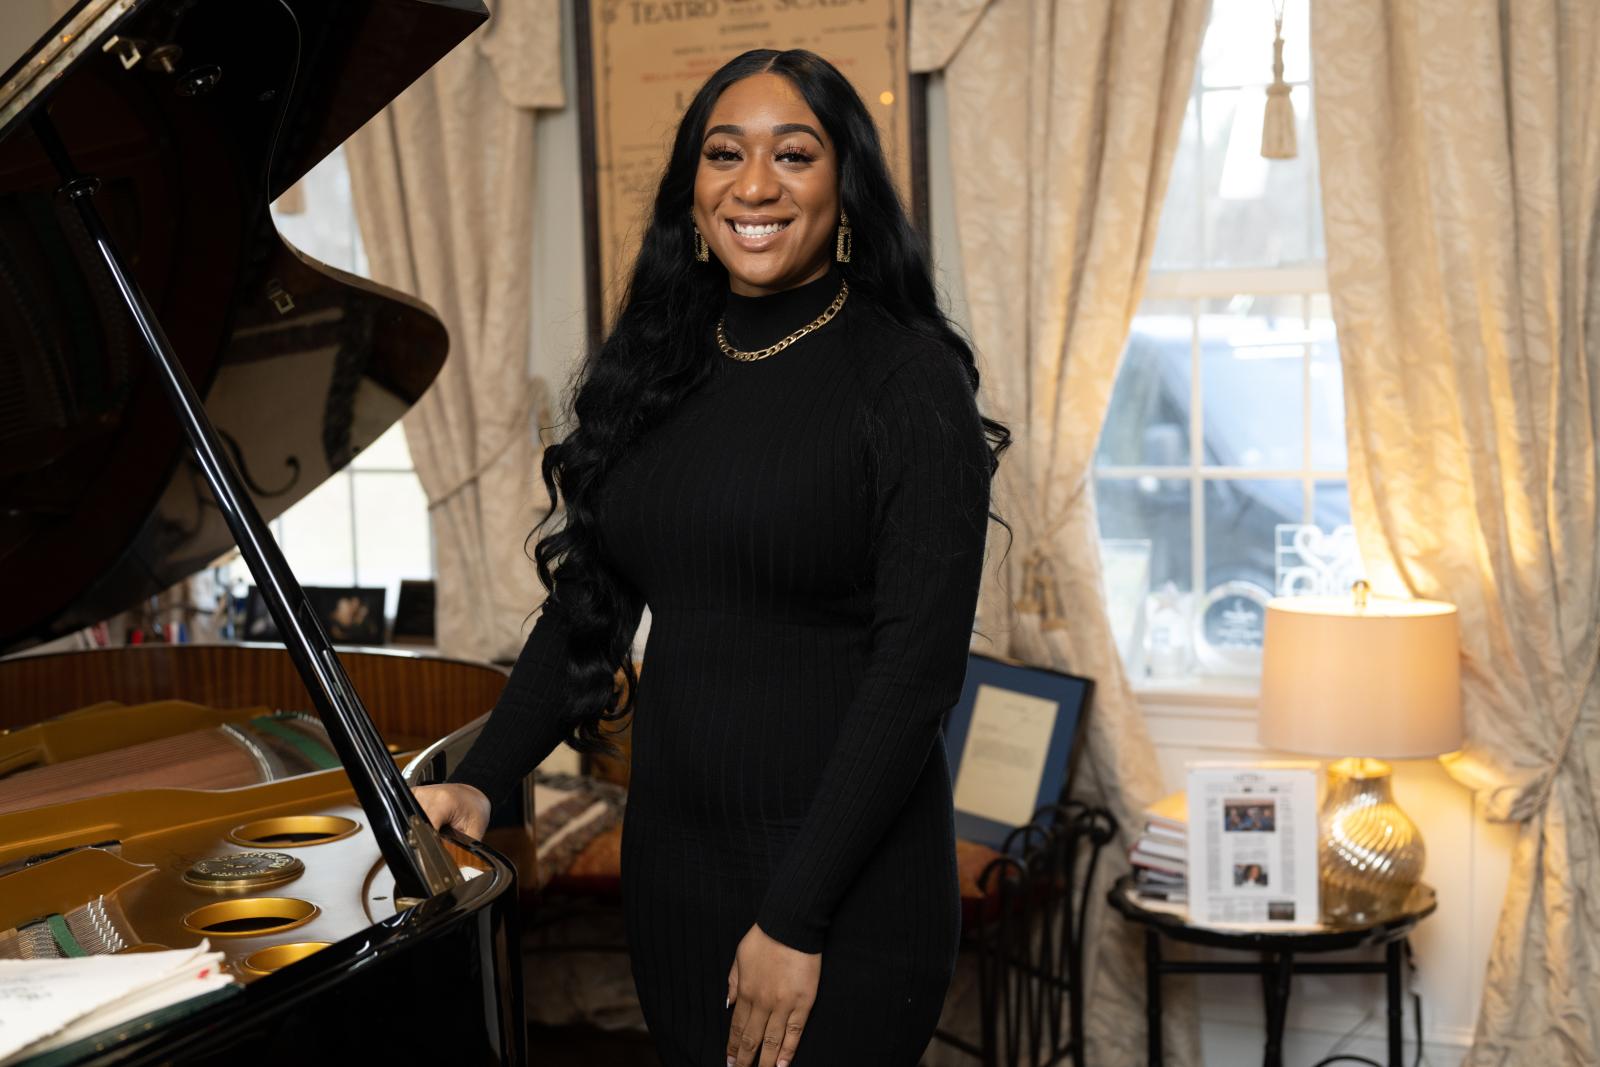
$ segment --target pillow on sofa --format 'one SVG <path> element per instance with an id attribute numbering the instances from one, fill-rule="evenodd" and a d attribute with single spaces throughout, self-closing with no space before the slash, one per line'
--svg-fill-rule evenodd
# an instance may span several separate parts
<path id="1" fill-rule="evenodd" d="M 626 791 L 620 786 L 582 774 L 558 774 L 534 771 L 534 794 L 537 888 L 542 888 L 569 868 L 576 857 L 597 837 L 620 824 L 625 804 Z"/>

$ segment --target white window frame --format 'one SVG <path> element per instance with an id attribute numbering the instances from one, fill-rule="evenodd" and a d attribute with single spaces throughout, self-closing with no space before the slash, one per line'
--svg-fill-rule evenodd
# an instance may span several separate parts
<path id="1" fill-rule="evenodd" d="M 360 478 L 371 475 L 406 475 L 417 478 L 414 466 L 357 466 L 352 462 L 326 479 L 324 484 L 342 479 L 348 479 L 347 494 L 350 528 L 351 587 L 361 586 L 360 541 L 359 532 L 361 516 L 357 501 Z M 417 575 L 419 579 L 434 580 L 437 576 L 437 547 L 433 528 L 430 520 L 428 524 L 429 568 L 427 575 Z M 286 544 L 284 516 L 280 514 L 270 524 L 274 539 L 282 546 Z M 398 605 L 386 604 L 386 611 L 392 613 Z"/>
<path id="2" fill-rule="evenodd" d="M 1313 464 L 1313 362 L 1308 341 L 1301 355 L 1302 389 L 1302 464 L 1297 468 L 1255 468 L 1206 466 L 1204 444 L 1205 419 L 1200 324 L 1204 301 L 1249 296 L 1301 297 L 1302 321 L 1309 321 L 1312 299 L 1329 293 L 1325 262 L 1320 260 L 1272 267 L 1204 267 L 1150 270 L 1140 304 L 1156 300 L 1188 302 L 1191 321 L 1191 343 L 1188 464 L 1159 466 L 1094 464 L 1094 479 L 1132 480 L 1144 477 L 1187 481 L 1190 487 L 1190 583 L 1196 601 L 1206 594 L 1206 482 L 1234 480 L 1296 480 L 1302 484 L 1302 521 L 1313 521 L 1317 483 L 1348 483 L 1348 468 L 1319 468 Z M 1259 687 L 1259 677 L 1205 674 L 1197 669 L 1187 677 L 1167 679 L 1129 678 L 1137 694 L 1208 706 L 1234 706 L 1243 701 L 1252 702 Z M 1266 91 L 1264 83 L 1205 85 L 1201 65 L 1197 62 L 1188 106 L 1193 107 L 1201 150 L 1192 184 L 1196 202 L 1195 225 L 1201 228 L 1196 244 L 1203 258 L 1209 252 L 1205 240 L 1207 180 L 1203 97 L 1210 92 Z M 1307 175 L 1314 195 L 1308 197 L 1313 211 L 1321 212 L 1321 191 L 1314 170 Z M 1287 83 L 1314 91 L 1309 77 Z M 1308 248 L 1315 220 L 1308 211 Z"/>

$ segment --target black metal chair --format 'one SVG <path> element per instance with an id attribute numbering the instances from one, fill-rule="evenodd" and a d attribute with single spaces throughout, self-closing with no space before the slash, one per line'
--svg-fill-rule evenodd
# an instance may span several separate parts
<path id="1" fill-rule="evenodd" d="M 972 1055 L 986 1067 L 1050 1067 L 1069 1058 L 1074 1067 L 1084 1067 L 1084 930 L 1101 849 L 1115 838 L 1117 823 L 1108 810 L 1071 801 L 1038 809 L 1027 823 L 1008 834 L 999 855 L 978 875 L 984 901 L 962 936 L 962 951 L 975 959 L 978 978 L 981 1046 L 977 1046 L 941 1028 L 934 1037 Z"/>

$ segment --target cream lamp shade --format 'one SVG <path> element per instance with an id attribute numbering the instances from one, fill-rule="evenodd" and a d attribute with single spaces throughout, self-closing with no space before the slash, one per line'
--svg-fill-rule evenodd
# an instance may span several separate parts
<path id="1" fill-rule="evenodd" d="M 1354 597 L 1313 597 L 1273 598 L 1266 611 L 1258 737 L 1265 746 L 1283 751 L 1333 757 L 1357 756 L 1396 759 L 1434 756 L 1458 750 L 1462 741 L 1458 621 L 1455 606 L 1441 602 L 1370 598 L 1361 606 Z"/>

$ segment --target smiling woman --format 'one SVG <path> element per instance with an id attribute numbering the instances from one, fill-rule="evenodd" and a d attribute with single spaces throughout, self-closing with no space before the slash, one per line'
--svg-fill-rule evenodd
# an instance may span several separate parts
<path id="1" fill-rule="evenodd" d="M 449 784 L 417 790 L 432 820 L 481 833 L 490 806 L 565 738 L 585 752 L 600 748 L 599 722 L 619 717 L 619 673 L 631 694 L 632 765 L 620 863 L 630 957 L 644 1018 L 667 1067 L 914 1065 L 929 1041 L 952 975 L 959 929 L 951 783 L 941 723 L 961 692 L 984 552 L 990 481 L 1009 433 L 978 413 L 974 356 L 938 308 L 925 249 L 895 194 L 871 117 L 839 70 L 809 51 L 751 51 L 729 62 L 701 87 L 681 121 L 615 329 L 585 363 L 574 393 L 572 434 L 545 453 L 545 486 L 565 504 L 563 525 L 539 539 L 534 555 L 549 596 L 492 717 Z M 642 682 L 627 655 L 645 604 L 652 616 Z"/>
<path id="2" fill-rule="evenodd" d="M 836 154 L 802 95 L 786 77 L 766 72 L 746 78 L 725 89 L 712 112 L 694 185 L 694 216 L 697 229 L 729 274 L 730 290 L 742 296 L 761 296 L 814 281 L 826 271 L 835 245 L 835 231 L 840 222 Z"/>

